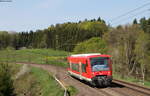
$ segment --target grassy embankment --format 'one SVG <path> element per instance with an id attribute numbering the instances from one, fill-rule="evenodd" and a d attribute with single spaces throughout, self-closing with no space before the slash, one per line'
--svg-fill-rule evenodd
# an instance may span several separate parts
<path id="1" fill-rule="evenodd" d="M 15 93 L 19 96 L 25 95 L 26 96 L 28 95 L 33 96 L 63 96 L 64 91 L 63 90 L 60 86 L 54 79 L 52 76 L 50 76 L 48 72 L 39 68 L 32 67 L 24 65 L 23 66 L 21 65 L 11 65 L 8 67 L 11 67 L 13 79 L 14 81 Z"/>
<path id="2" fill-rule="evenodd" d="M 48 72 L 41 69 L 32 67 L 31 69 L 30 67 L 30 72 L 28 72 L 19 78 L 20 79 L 15 80 L 14 84 L 16 88 L 16 93 L 21 94 L 28 94 L 33 96 L 37 96 L 40 94 L 42 94 L 42 96 L 62 96 L 64 91 L 63 90 L 60 86 Z M 67 66 L 66 59 L 66 57 L 69 53 L 62 51 L 56 51 L 49 49 L 25 49 L 23 50 L 4 50 L 0 51 L 0 62 L 14 63 L 19 62 L 25 62 L 43 64 L 52 64 L 65 67 Z M 72 86 L 68 86 L 68 89 L 71 95 L 71 96 L 73 95 L 78 91 Z M 12 68 L 16 69 L 14 70 L 18 69 L 17 66 Z M 14 71 L 13 73 L 15 74 Z"/>
<path id="3" fill-rule="evenodd" d="M 15 62 L 13 63 L 18 62 L 27 62 L 41 64 L 52 64 L 61 66 L 65 66 L 63 67 L 67 66 L 66 59 L 66 58 L 69 53 L 64 51 L 57 51 L 49 49 L 25 49 L 21 50 L 4 50 L 0 51 L 0 62 L 12 62 L 10 63 Z"/>
<path id="4" fill-rule="evenodd" d="M 12 75 L 14 83 L 15 92 L 17 96 L 63 96 L 64 92 L 64 91 L 60 85 L 58 83 L 52 76 L 51 74 L 44 70 L 39 68 L 33 67 L 26 65 L 19 65 L 9 64 L 9 67 L 11 71 L 10 71 Z M 70 86 L 67 87 L 69 92 L 71 96 L 74 96 L 77 92 L 77 91 L 74 87 Z"/>
<path id="5" fill-rule="evenodd" d="M 148 81 L 144 81 L 143 83 L 142 79 L 140 80 L 130 76 L 131 77 L 125 76 L 127 77 L 123 77 L 118 74 L 113 74 L 113 78 L 125 81 L 133 83 L 138 84 L 143 86 L 150 87 L 150 82 Z M 143 84 L 144 84 L 145 85 L 143 85 Z"/>

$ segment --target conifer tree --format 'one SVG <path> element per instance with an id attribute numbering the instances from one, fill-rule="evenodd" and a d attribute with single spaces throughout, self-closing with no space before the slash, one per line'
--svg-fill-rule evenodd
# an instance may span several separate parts
<path id="1" fill-rule="evenodd" d="M 133 24 L 138 24 L 137 21 L 137 19 L 134 19 Z"/>

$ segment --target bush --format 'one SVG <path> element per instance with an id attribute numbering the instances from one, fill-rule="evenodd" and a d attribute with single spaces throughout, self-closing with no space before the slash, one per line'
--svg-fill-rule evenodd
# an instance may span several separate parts
<path id="1" fill-rule="evenodd" d="M 6 64 L 0 63 L 0 96 L 15 96 L 14 91 L 13 80 L 12 82 L 10 71 L 8 70 L 10 70 L 8 65 Z"/>
<path id="2" fill-rule="evenodd" d="M 74 49 L 74 53 L 102 53 L 102 54 L 107 52 L 106 44 L 101 38 L 97 37 L 94 37 L 86 41 L 79 43 Z"/>

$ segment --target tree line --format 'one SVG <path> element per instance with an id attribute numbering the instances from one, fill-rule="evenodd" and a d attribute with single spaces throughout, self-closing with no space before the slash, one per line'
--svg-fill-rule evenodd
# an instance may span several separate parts
<path id="1" fill-rule="evenodd" d="M 22 47 L 31 48 L 50 48 L 59 50 L 72 51 L 73 49 L 78 43 L 91 38 L 92 37 L 102 37 L 104 33 L 105 32 L 109 29 L 108 28 L 105 22 L 105 21 L 100 18 L 97 19 L 87 20 L 76 22 L 78 23 L 70 22 L 69 22 L 61 24 L 52 25 L 48 28 L 43 30 L 38 30 L 34 32 L 33 31 L 16 33 L 10 33 L 3 31 L 5 32 L 0 32 L 0 49 L 4 49 L 8 47 L 12 47 L 16 49 L 18 49 Z"/>

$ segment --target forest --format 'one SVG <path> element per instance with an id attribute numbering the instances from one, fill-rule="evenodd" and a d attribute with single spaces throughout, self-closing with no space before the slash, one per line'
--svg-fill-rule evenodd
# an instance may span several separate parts
<path id="1" fill-rule="evenodd" d="M 61 50 L 76 53 L 82 53 L 99 52 L 104 54 L 108 54 L 112 55 L 112 57 L 114 73 L 117 74 L 121 75 L 121 78 L 126 78 L 127 76 L 135 78 L 139 80 L 146 81 L 150 80 L 150 66 L 149 62 L 150 58 L 150 18 L 142 18 L 139 20 L 134 20 L 132 24 L 128 25 L 123 25 L 125 26 L 120 25 L 116 27 L 111 27 L 110 25 L 106 24 L 104 20 L 99 17 L 98 19 L 87 20 L 76 22 L 69 22 L 61 24 L 52 25 L 47 28 L 48 29 L 25 32 L 12 33 L 5 31 L 1 31 L 0 34 L 0 50 L 3 50 L 8 48 L 10 49 L 19 50 L 23 48 L 32 49 L 43 49 L 41 48 L 48 49 Z"/>
<path id="2" fill-rule="evenodd" d="M 108 28 L 104 20 L 101 20 L 101 18 L 90 20 L 80 21 L 77 23 L 70 22 L 62 24 L 51 25 L 49 28 L 42 30 L 38 30 L 34 32 L 32 30 L 28 32 L 10 33 L 3 31 L 5 32 L 0 32 L 0 49 L 4 49 L 8 47 L 12 47 L 13 48 L 18 49 L 22 47 L 31 48 L 50 48 L 55 49 L 68 51 L 72 51 L 75 46 L 76 45 L 80 42 L 87 40 L 93 37 L 102 37 L 104 33 L 108 31 Z"/>

